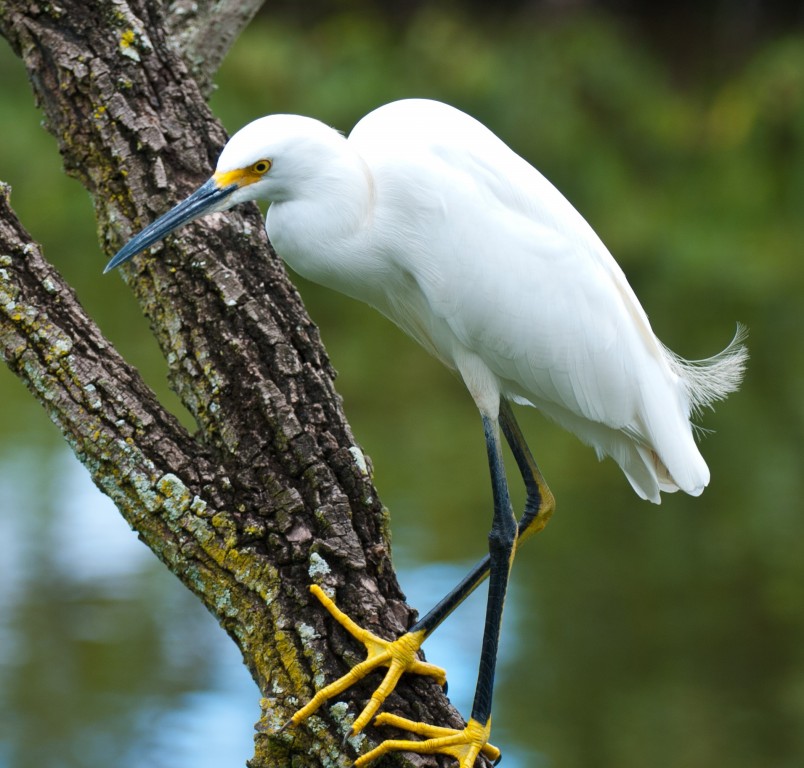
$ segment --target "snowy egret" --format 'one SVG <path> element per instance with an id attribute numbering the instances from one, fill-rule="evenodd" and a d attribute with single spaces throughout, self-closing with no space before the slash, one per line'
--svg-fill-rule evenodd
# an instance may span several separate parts
<path id="1" fill-rule="evenodd" d="M 699 495 L 710 480 L 709 470 L 695 443 L 691 417 L 739 387 L 746 359 L 741 330 L 726 349 L 708 360 L 689 362 L 669 351 L 654 335 L 647 317 L 619 266 L 587 223 L 553 185 L 480 123 L 455 108 L 428 100 L 406 100 L 385 105 L 364 117 L 347 137 L 313 118 L 277 114 L 256 120 L 236 133 L 222 151 L 214 175 L 195 192 L 131 240 L 107 265 L 109 271 L 196 217 L 250 200 L 269 200 L 266 230 L 277 253 L 301 275 L 374 306 L 462 378 L 481 414 L 491 472 L 493 508 L 488 554 L 443 601 L 398 640 L 385 641 L 357 626 L 316 586 L 311 589 L 337 621 L 367 646 L 368 658 L 340 680 L 323 689 L 289 721 L 296 724 L 375 667 L 388 666 L 386 677 L 352 727 L 355 734 L 371 720 L 404 671 L 432 675 L 443 684 L 445 671 L 415 659 L 422 642 L 467 595 L 489 575 L 487 611 L 475 699 L 466 729 L 455 731 L 381 713 L 375 722 L 406 728 L 426 739 L 385 741 L 355 762 L 359 767 L 391 749 L 450 754 L 468 768 L 480 752 L 493 759 L 500 753 L 488 743 L 497 645 L 509 572 L 518 543 L 545 526 L 555 502 L 516 424 L 510 402 L 532 405 L 603 455 L 615 459 L 638 496 L 659 504 L 661 490 Z M 518 526 L 511 506 L 501 452 L 500 427 L 513 452 L 527 490 L 526 507 Z"/>

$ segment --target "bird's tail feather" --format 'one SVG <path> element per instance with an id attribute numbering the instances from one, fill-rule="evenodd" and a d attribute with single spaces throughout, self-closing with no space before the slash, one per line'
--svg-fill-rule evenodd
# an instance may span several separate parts
<path id="1" fill-rule="evenodd" d="M 665 352 L 671 367 L 684 383 L 690 405 L 691 415 L 698 417 L 704 408 L 711 408 L 715 402 L 723 399 L 738 389 L 743 378 L 748 357 L 748 352 L 744 343 L 747 336 L 747 328 L 738 323 L 735 335 L 727 347 L 719 353 L 707 359 L 690 361 L 684 359 L 665 347 Z"/>
<path id="2" fill-rule="evenodd" d="M 738 388 L 743 377 L 748 355 L 744 343 L 747 333 L 743 325 L 738 325 L 734 338 L 726 348 L 715 356 L 704 360 L 688 361 L 665 348 L 668 363 L 682 385 L 685 404 L 680 411 L 659 407 L 645 408 L 645 415 L 651 418 L 625 440 L 611 439 L 603 451 L 611 455 L 623 470 L 635 490 L 639 495 L 656 503 L 660 502 L 660 491 L 669 492 L 680 490 L 698 496 L 709 482 L 709 470 L 695 444 L 688 427 L 676 420 L 699 416 L 702 410 L 723 399 Z M 645 394 L 648 398 L 661 390 L 661 386 L 648 383 Z"/>

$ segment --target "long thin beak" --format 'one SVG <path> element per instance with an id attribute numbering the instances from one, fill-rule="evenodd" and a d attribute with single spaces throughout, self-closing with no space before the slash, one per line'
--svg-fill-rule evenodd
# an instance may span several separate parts
<path id="1" fill-rule="evenodd" d="M 238 188 L 238 184 L 231 184 L 220 188 L 212 177 L 187 198 L 151 224 L 134 237 L 109 261 L 104 270 L 105 274 L 162 239 L 181 226 L 205 214 L 227 209 L 226 202 L 231 194 Z"/>

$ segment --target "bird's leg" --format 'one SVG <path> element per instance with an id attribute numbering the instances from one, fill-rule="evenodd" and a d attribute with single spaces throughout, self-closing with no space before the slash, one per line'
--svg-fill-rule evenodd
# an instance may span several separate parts
<path id="1" fill-rule="evenodd" d="M 443 753 L 458 759 L 460 768 L 471 768 L 480 752 L 493 759 L 499 758 L 500 751 L 488 744 L 491 722 L 491 710 L 498 644 L 509 574 L 517 546 L 518 527 L 511 505 L 502 457 L 498 420 L 483 415 L 483 419 L 493 491 L 494 513 L 489 539 L 489 590 L 478 677 L 470 720 L 464 729 L 456 730 L 438 727 L 385 714 L 378 716 L 377 725 L 388 724 L 398 726 L 425 737 L 424 741 L 402 740 L 387 740 L 356 760 L 354 765 L 358 768 L 391 751 L 409 751 L 425 754 Z M 519 446 L 518 431 L 509 411 L 510 419 L 506 426 L 506 436 Z M 539 516 L 537 506 L 526 510 L 526 528 L 536 530 L 535 521 Z M 517 460 L 521 468 L 530 455 L 526 450 L 520 450 Z M 480 582 L 476 580 L 469 591 Z"/>
<path id="2" fill-rule="evenodd" d="M 491 560 L 490 553 L 479 561 L 447 595 L 406 633 L 395 641 L 387 641 L 361 628 L 335 606 L 334 602 L 317 586 L 310 586 L 311 591 L 338 622 L 367 648 L 367 658 L 339 679 L 317 692 L 308 704 L 296 712 L 284 727 L 301 723 L 327 701 L 339 694 L 378 667 L 387 666 L 388 672 L 366 707 L 353 724 L 351 733 L 356 734 L 361 731 L 394 688 L 402 673 L 411 672 L 430 675 L 443 685 L 445 681 L 445 673 L 441 668 L 418 661 L 416 655 L 422 643 L 489 575 Z M 540 473 L 507 401 L 502 400 L 500 411 L 500 424 L 523 478 L 527 493 L 525 509 L 519 521 L 516 542 L 517 549 L 526 538 L 544 528 L 552 515 L 555 504 L 553 495 Z M 418 723 L 416 729 L 418 733 L 432 739 L 455 737 L 456 732 Z M 379 725 L 386 724 L 404 728 L 401 718 L 389 715 L 379 715 L 375 723 Z M 492 745 L 487 745 L 482 750 L 486 756 L 495 759 Z M 386 752 L 394 748 L 389 741 Z"/>
<path id="3" fill-rule="evenodd" d="M 555 499 L 533 457 L 516 420 L 509 402 L 503 398 L 500 405 L 500 424 L 518 467 L 525 485 L 527 494 L 525 508 L 518 525 L 517 549 L 531 535 L 541 532 L 550 520 L 555 509 Z"/>
<path id="4" fill-rule="evenodd" d="M 543 477 L 529 449 L 507 400 L 502 400 L 500 406 L 500 424 L 524 481 L 527 494 L 524 512 L 519 520 L 516 544 L 517 550 L 523 541 L 533 534 L 541 531 L 547 524 L 555 508 L 555 499 Z M 422 641 L 428 637 L 477 587 L 489 574 L 491 556 L 486 554 L 466 575 L 459 584 L 410 629 L 411 633 L 423 633 Z"/>

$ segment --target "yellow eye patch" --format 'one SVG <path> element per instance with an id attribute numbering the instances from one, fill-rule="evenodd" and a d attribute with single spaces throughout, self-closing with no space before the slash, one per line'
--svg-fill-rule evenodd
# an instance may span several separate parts
<path id="1" fill-rule="evenodd" d="M 217 186 L 222 189 L 232 185 L 243 187 L 251 184 L 257 181 L 266 173 L 270 170 L 272 163 L 267 159 L 263 159 L 247 167 L 224 172 L 217 172 L 212 176 Z"/>

